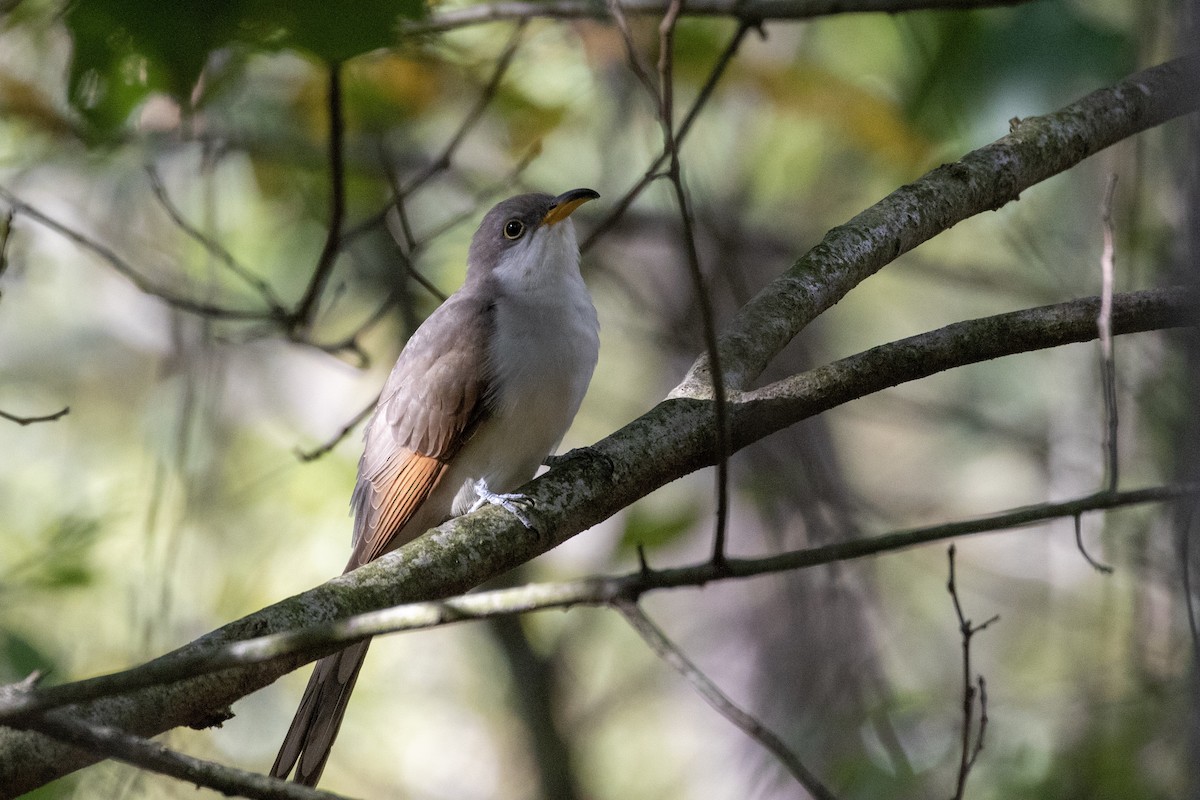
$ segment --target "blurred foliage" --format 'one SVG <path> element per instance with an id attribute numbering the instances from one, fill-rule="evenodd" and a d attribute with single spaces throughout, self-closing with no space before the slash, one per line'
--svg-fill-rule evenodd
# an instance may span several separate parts
<path id="1" fill-rule="evenodd" d="M 358 432 L 311 464 L 294 455 L 327 440 L 373 398 L 403 340 L 438 301 L 405 266 L 448 293 L 462 280 L 467 239 L 486 205 L 518 190 L 594 186 L 604 197 L 578 214 L 585 235 L 657 157 L 662 136 L 650 100 L 630 73 L 620 34 L 601 19 L 488 25 L 402 37 L 400 24 L 427 13 L 417 1 L 348 3 L 25 1 L 0 17 L 0 185 L 182 297 L 242 309 L 262 308 L 262 297 L 203 242 L 174 223 L 145 173 L 151 165 L 178 213 L 289 306 L 302 294 L 327 230 L 328 64 L 343 64 L 349 243 L 337 263 L 309 345 L 288 340 L 271 323 L 200 319 L 140 292 L 101 258 L 17 213 L 0 282 L 0 409 L 27 414 L 71 405 L 71 414 L 50 425 L 0 425 L 0 680 L 48 668 L 59 682 L 130 665 L 333 575 L 345 560 Z M 1171 52 L 1175 5 L 1164 0 L 1053 0 L 988 11 L 835 16 L 802 24 L 769 23 L 746 38 L 681 150 L 718 309 L 726 316 L 832 227 L 928 168 L 1007 133 L 1009 118 L 1044 113 Z M 1076 552 L 1070 521 L 960 542 L 960 592 L 970 615 L 1003 620 L 975 638 L 973 660 L 989 684 L 989 740 L 969 784 L 968 797 L 1181 797 L 1189 768 L 1183 748 L 1191 660 L 1173 546 L 1162 508 L 1085 517 L 1084 540 L 1118 572 L 1103 579 Z M 925 548 L 824 570 L 652 594 L 646 609 L 718 684 L 780 734 L 845 798 L 950 796 L 961 724 L 959 646 L 941 548 Z M 1095 348 L 1084 344 L 961 369 L 867 398 L 776 436 L 734 459 L 732 553 L 763 553 L 1081 494 L 1101 486 L 1103 416 Z M 773 369 L 780 375 L 949 322 L 1097 292 L 1100 201 L 1107 173 L 1117 171 L 1118 289 L 1155 285 L 1169 269 L 1182 215 L 1173 131 L 1155 131 L 1108 151 L 996 212 L 963 223 L 874 276 L 807 330 Z M 775 763 L 710 710 L 611 613 L 583 609 L 522 619 L 531 659 L 553 671 L 543 708 L 570 753 L 580 792 L 594 798 L 785 798 L 797 792 Z M 377 641 L 326 776 L 329 788 L 362 797 L 536 798 L 539 767 L 511 653 L 478 625 Z M 590 443 L 658 402 L 701 348 L 669 191 L 654 185 L 584 258 L 603 324 L 602 363 L 566 447 Z M 638 545 L 657 568 L 704 558 L 711 543 L 712 479 L 708 472 L 679 481 L 529 567 L 534 579 L 634 570 Z M 1118 340 L 1124 486 L 1162 482 L 1173 474 L 1178 425 L 1194 410 L 1170 337 L 1147 335 Z M 189 752 L 260 771 L 270 762 L 305 676 L 296 674 L 236 705 L 237 718 L 220 730 L 174 732 L 166 741 Z M 681 119 L 736 29 L 730 20 L 683 18 L 676 33 L 677 114 Z M 195 789 L 105 763 L 31 797 L 196 797 Z M 398 212 L 387 212 L 392 193 L 435 166 L 487 87 L 510 40 L 517 53 L 479 118 Z M 658 19 L 630 19 L 643 64 L 655 64 Z M 352 335 L 372 362 L 363 370 L 339 343 Z"/>
<path id="2" fill-rule="evenodd" d="M 349 3 L 270 0 L 183 0 L 168 7 L 146 0 L 72 0 L 64 18 L 74 46 L 68 92 L 73 104 L 100 135 L 110 136 L 123 126 L 131 112 L 153 92 L 164 92 L 187 108 L 205 67 L 215 52 L 235 44 L 257 50 L 295 50 L 333 64 L 395 43 L 398 18 L 417 19 L 425 13 L 421 0 L 355 0 Z"/>
<path id="3" fill-rule="evenodd" d="M 665 547 L 677 543 L 680 538 L 692 531 L 699 521 L 700 512 L 696 506 L 683 506 L 670 510 L 665 514 L 652 514 L 643 505 L 633 506 L 624 518 L 624 530 L 617 546 L 625 556 L 642 548 L 648 550 Z"/>

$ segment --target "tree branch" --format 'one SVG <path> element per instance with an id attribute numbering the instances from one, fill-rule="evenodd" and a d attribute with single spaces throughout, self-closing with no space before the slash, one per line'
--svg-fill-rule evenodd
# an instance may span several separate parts
<path id="1" fill-rule="evenodd" d="M 343 618 L 368 610 L 460 594 L 554 547 L 666 483 L 715 461 L 711 402 L 680 393 L 521 489 L 534 498 L 532 529 L 494 507 L 449 522 L 403 548 L 349 574 L 232 623 L 179 650 L 175 655 L 201 652 L 213 646 Z M 834 232 L 803 261 L 813 272 L 792 269 L 743 310 L 725 340 L 741 375 L 750 375 L 818 306 L 878 269 L 890 258 L 962 219 L 954 201 L 978 210 L 1002 206 L 1038 175 L 1054 174 L 1109 143 L 1200 105 L 1200 78 L 1188 71 L 1200 63 L 1199 57 L 1152 68 L 1044 119 L 1022 124 L 1016 134 L 931 173 Z M 736 449 L 806 417 L 874 391 L 950 368 L 1012 353 L 1094 338 L 1097 299 L 963 323 L 929 334 L 925 352 L 911 338 L 797 376 L 768 390 L 731 397 L 731 437 Z M 321 652 L 220 672 L 82 705 L 70 713 L 143 735 L 209 719 L 212 708 L 223 708 Z M 21 732 L 0 729 L 0 786 L 23 792 L 88 763 L 93 757 Z M 1156 291 L 1114 296 L 1114 334 L 1186 324 L 1195 315 L 1195 301 L 1182 291 Z M 751 324 L 759 324 L 762 344 L 748 342 Z M 890 346 L 894 363 L 880 362 Z M 938 195 L 939 187 L 952 192 L 950 201 Z"/>
<path id="2" fill-rule="evenodd" d="M 298 334 L 311 325 L 321 293 L 336 262 L 339 252 L 345 208 L 345 185 L 343 143 L 344 129 L 340 63 L 333 63 L 328 66 L 328 97 L 327 102 L 329 117 L 328 158 L 330 185 L 330 201 L 329 218 L 326 239 L 308 285 L 290 320 L 291 333 Z"/>
<path id="3" fill-rule="evenodd" d="M 57 220 L 22 200 L 5 187 L 0 186 L 0 198 L 16 213 L 33 220 L 98 256 L 142 292 L 157 297 L 172 307 L 209 318 L 248 321 L 270 321 L 276 319 L 270 310 L 245 310 L 225 307 L 193 300 L 177 295 L 143 275 L 111 248 Z"/>
<path id="4" fill-rule="evenodd" d="M 802 20 L 848 13 L 896 13 L 908 11 L 934 9 L 959 10 L 1009 6 L 1022 4 L 1030 0 L 689 0 L 682 9 L 685 15 L 729 17 L 756 24 L 768 20 Z M 549 0 L 545 2 L 512 1 L 475 5 L 439 12 L 420 22 L 404 23 L 401 29 L 403 33 L 413 35 L 439 32 L 486 23 L 534 18 L 567 19 L 604 18 L 604 6 L 589 0 Z M 663 16 L 671 0 L 630 0 L 621 4 L 627 14 L 642 16 Z"/>
<path id="5" fill-rule="evenodd" d="M 67 406 L 57 411 L 49 414 L 36 416 L 22 416 L 16 415 L 0 410 L 0 418 L 8 420 L 22 426 L 26 426 L 31 424 L 56 421 L 69 413 L 70 408 Z"/>
<path id="6" fill-rule="evenodd" d="M 1200 486 L 1161 486 L 1112 494 L 1103 492 L 1063 502 L 1039 504 L 968 520 L 910 529 L 861 539 L 756 558 L 727 559 L 722 568 L 707 560 L 693 565 L 657 570 L 645 568 L 624 575 L 592 577 L 465 594 L 435 602 L 414 602 L 356 614 L 350 617 L 258 637 L 181 650 L 123 671 L 51 687 L 23 683 L 0 689 L 0 725 L 54 709 L 243 666 L 263 664 L 298 655 L 312 660 L 322 654 L 371 637 L 536 611 L 610 605 L 622 600 L 634 601 L 653 591 L 702 586 L 715 581 L 750 578 L 857 559 L 964 536 L 1025 527 L 1060 518 L 1078 517 L 1085 512 L 1172 501 L 1200 494 Z"/>
<path id="7" fill-rule="evenodd" d="M 484 113 L 494 100 L 522 42 L 526 25 L 526 19 L 519 19 L 504 49 L 498 58 L 488 81 L 480 95 L 441 152 L 436 158 L 397 192 L 397 199 L 407 197 L 426 183 L 438 173 L 449 168 L 458 149 L 467 136 L 476 126 Z"/>
<path id="8" fill-rule="evenodd" d="M 147 163 L 145 167 L 151 186 L 151 190 L 163 210 L 175 225 L 226 267 L 230 271 L 258 294 L 273 316 L 281 321 L 286 318 L 287 311 L 275 296 L 269 284 L 240 263 L 221 243 L 198 228 L 189 221 L 171 198 L 154 163 Z"/>
<path id="9" fill-rule="evenodd" d="M 526 487 L 533 500 L 534 529 L 518 524 L 504 511 L 492 507 L 449 522 L 398 551 L 314 589 L 250 615 L 140 668 L 140 691 L 71 708 L 73 714 L 148 736 L 181 724 L 206 724 L 212 708 L 224 707 L 304 663 L 339 649 L 324 632 L 298 629 L 317 623 L 332 623 L 360 638 L 372 634 L 362 623 L 336 621 L 370 610 L 459 594 L 555 546 L 658 487 L 713 459 L 712 416 L 706 401 L 668 401 L 593 447 L 594 455 L 570 459 Z M 749 561 L 729 559 L 719 567 L 710 561 L 699 567 L 636 574 L 653 576 L 658 588 L 795 568 L 881 552 L 947 537 L 1028 524 L 1044 519 L 1130 503 L 1170 499 L 1184 490 L 1156 490 L 1113 494 L 1105 492 L 1072 502 L 1037 506 L 994 517 L 933 527 Z M 932 348 L 923 360 L 913 337 L 819 369 L 777 408 L 778 398 L 733 403 L 733 440 L 739 447 L 765 435 L 764 421 L 782 426 L 798 420 L 779 413 L 781 407 L 795 414 L 812 413 L 898 382 L 897 372 L 875 369 L 877 362 L 894 360 L 915 379 L 943 367 L 939 348 L 947 342 L 942 330 L 925 334 Z M 0 786 L 15 785 L 23 791 L 91 762 L 85 755 L 48 747 L 45 742 L 0 729 Z M 1012 339 L 1028 347 L 1047 346 L 1055 335 L 1068 342 L 1096 337 L 1094 321 L 1098 298 L 1072 303 L 1074 325 L 1050 325 L 1044 308 L 1002 316 Z M 1148 294 L 1161 302 L 1166 292 L 1149 292 L 1114 296 L 1114 333 L 1127 332 L 1129 306 L 1144 307 Z M 101 678 L 62 687 L 39 690 L 43 705 L 73 702 L 107 680 Z M 991 331 L 995 317 L 976 321 L 975 351 L 956 349 L 961 364 L 994 356 L 996 342 L 978 331 Z M 292 631 L 276 640 L 258 644 L 260 656 L 218 653 L 220 646 L 268 634 Z M 176 681 L 178 663 L 227 665 L 219 659 L 232 658 L 239 668 Z M 11 695 L 4 718 L 19 718 L 40 707 L 29 693 Z M 1196 313 L 1185 292 L 1178 292 L 1173 313 L 1186 317 Z M 1171 311 L 1152 308 L 1134 322 L 1170 322 Z M 443 623 L 455 615 L 452 603 L 434 605 Z M 684 452 L 664 430 L 673 430 L 693 453 Z M 1028 328 L 1049 325 L 1047 335 L 1035 336 Z M 624 596 L 637 595 L 636 587 L 624 587 Z M 971 323 L 957 323 L 960 336 Z M 655 418 L 661 427 L 647 431 Z M 1007 341 L 1000 349 L 1015 352 Z M 845 361 L 856 366 L 837 369 Z"/>
<path id="10" fill-rule="evenodd" d="M 653 651 L 666 663 L 684 677 L 715 710 L 769 751 L 816 800 L 835 800 L 835 795 L 808 769 L 777 735 L 753 716 L 738 706 L 715 685 L 703 672 L 680 651 L 634 602 L 625 600 L 616 602 L 616 608 Z"/>
<path id="11" fill-rule="evenodd" d="M 1200 55 L 1194 54 L 1142 71 L 1110 87 L 1096 91 L 1055 113 L 1021 120 L 1010 134 L 949 164 L 943 165 L 894 192 L 847 223 L 830 230 L 822 241 L 742 308 L 720 339 L 725 379 L 731 388 L 745 388 L 798 332 L 857 285 L 902 254 L 973 215 L 1002 207 L 1033 185 L 1067 169 L 1117 141 L 1200 108 Z M 706 397 L 712 394 L 707 362 L 702 356 L 670 397 Z"/>
<path id="12" fill-rule="evenodd" d="M 952 543 L 948 549 L 949 573 L 947 589 L 952 599 L 961 638 L 963 686 L 962 702 L 963 722 L 961 731 L 960 758 L 955 791 L 952 800 L 963 800 L 967 778 L 983 748 L 988 720 L 986 700 L 986 683 L 982 675 L 978 675 L 978 689 L 971 676 L 970 644 L 974 635 L 999 620 L 999 615 L 994 615 L 980 625 L 974 625 L 964 614 L 957 591 L 955 564 L 956 547 Z M 980 714 L 975 736 L 972 740 L 974 714 L 977 698 L 979 704 Z"/>
<path id="13" fill-rule="evenodd" d="M 350 800 L 344 796 L 196 758 L 171 750 L 160 744 L 134 736 L 114 727 L 87 723 L 58 712 L 27 720 L 26 728 L 82 749 L 101 758 L 113 758 L 143 769 L 170 776 L 197 786 L 213 789 L 226 795 L 267 800 Z"/>

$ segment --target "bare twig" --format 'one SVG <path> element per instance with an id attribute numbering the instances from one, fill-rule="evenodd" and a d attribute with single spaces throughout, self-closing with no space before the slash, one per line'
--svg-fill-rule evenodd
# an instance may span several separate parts
<path id="1" fill-rule="evenodd" d="M 408 603 L 294 630 L 179 651 L 128 670 L 44 688 L 6 687 L 0 694 L 0 724 L 56 708 L 242 666 L 307 655 L 311 659 L 369 637 L 512 614 L 585 605 L 609 605 L 623 598 L 632 602 L 651 592 L 779 573 L 860 558 L 965 536 L 1019 528 L 1086 512 L 1200 496 L 1200 485 L 1158 487 L 1115 493 L 1099 493 L 1059 503 L 1030 506 L 975 519 L 905 530 L 868 538 L 793 551 L 756 559 L 729 559 L 719 571 L 709 559 L 688 566 L 653 570 L 640 558 L 638 570 L 618 576 L 594 576 L 565 582 L 534 584 L 513 588 L 471 593 L 434 602 Z"/>
<path id="2" fill-rule="evenodd" d="M 658 66 L 660 92 L 659 115 L 663 136 L 663 150 L 668 156 L 667 176 L 672 187 L 679 210 L 686 261 L 700 313 L 703 340 L 711 368 L 716 447 L 716 492 L 717 498 L 712 555 L 714 565 L 721 566 L 726 559 L 725 546 L 728 512 L 728 462 L 730 443 L 727 403 L 717 341 L 715 317 L 710 296 L 699 261 L 688 200 L 682 178 L 678 147 L 674 127 L 673 61 L 674 51 L 674 32 L 684 0 L 673 0 L 659 27 L 660 47 Z"/>
<path id="3" fill-rule="evenodd" d="M 750 352 L 733 354 L 739 378 L 758 374 L 761 359 L 770 357 L 813 315 L 895 257 L 967 217 L 1003 205 L 1029 186 L 1071 166 L 1102 147 L 1200 106 L 1195 58 L 1186 57 L 1139 72 L 1049 116 L 1022 122 L 1016 137 L 978 151 L 919 179 L 838 231 L 741 310 L 727 337 L 739 345 L 755 334 Z M 537 529 L 525 529 L 500 510 L 488 509 L 447 523 L 436 532 L 333 582 L 232 623 L 181 652 L 201 650 L 216 643 L 284 630 L 300 619 L 320 621 L 447 593 L 465 592 L 496 574 L 549 550 L 663 484 L 711 463 L 712 417 L 706 398 L 689 396 L 685 389 L 592 447 L 596 455 L 554 469 L 523 488 L 537 499 Z M 885 348 L 808 372 L 805 387 L 795 382 L 731 406 L 735 447 L 743 446 L 800 419 L 889 386 L 964 364 L 1096 337 L 1094 300 L 971 322 L 926 340 L 899 342 L 890 352 Z M 147 698 L 98 701 L 94 711 L 119 724 L 140 714 L 147 730 L 161 730 L 193 720 L 204 707 L 221 707 L 273 681 L 300 661 L 294 658 L 269 666 L 235 667 L 222 674 L 155 687 Z M 33 753 L 33 738 L 0 729 L 0 782 L 26 791 L 87 762 L 66 748 L 45 747 Z M 1191 324 L 1196 306 L 1185 291 L 1153 291 L 1114 296 L 1114 332 L 1129 332 Z M 1097 508 L 1116 496 L 1103 492 Z M 790 396 L 772 399 L 771 393 L 785 389 Z"/>
<path id="4" fill-rule="evenodd" d="M 767 20 L 800 20 L 845 13 L 881 12 L 890 13 L 926 9 L 973 9 L 1017 5 L 1030 0 L 694 0 L 686 4 L 687 15 L 731 17 L 757 24 Z M 405 23 L 402 33 L 415 34 L 438 32 L 497 21 L 536 18 L 574 19 L 602 17 L 597 4 L 588 0 L 511 0 L 504 2 L 468 6 L 441 11 L 420 22 Z M 670 0 L 625 0 L 624 7 L 628 14 L 659 16 L 665 12 Z"/>
<path id="5" fill-rule="evenodd" d="M 331 438 L 318 447 L 311 450 L 304 450 L 297 448 L 295 452 L 297 457 L 304 462 L 309 462 L 320 458 L 332 450 L 343 440 L 364 420 L 368 417 L 377 405 L 379 397 L 378 395 L 365 406 Z"/>
<path id="6" fill-rule="evenodd" d="M 948 547 L 949 577 L 947 585 L 958 620 L 962 643 L 963 696 L 962 704 L 963 714 L 960 761 L 955 792 L 952 800 L 962 800 L 968 775 L 983 748 L 987 721 L 986 696 L 986 686 L 982 674 L 978 678 L 978 690 L 971 676 L 970 643 L 973 636 L 1000 619 L 996 614 L 978 626 L 965 617 L 957 592 L 955 572 L 955 544 Z M 980 707 L 980 721 L 973 741 L 972 734 L 975 704 L 978 699 Z"/>
<path id="7" fill-rule="evenodd" d="M 624 3 L 619 0 L 607 0 L 606 6 L 614 23 L 622 37 L 628 66 L 647 93 L 657 104 L 659 89 L 654 84 L 645 66 L 643 65 L 626 16 Z"/>
<path id="8" fill-rule="evenodd" d="M 526 20 L 518 20 L 506 46 L 499 57 L 483 90 L 439 155 L 428 164 L 403 186 L 391 169 L 386 171 L 392 190 L 392 201 L 372 215 L 346 230 L 342 238 L 343 246 L 347 246 L 361 235 L 385 222 L 389 214 L 395 210 L 404 242 L 403 252 L 407 272 L 430 293 L 444 302 L 446 295 L 414 268 L 413 261 L 422 245 L 414 235 L 405 209 L 406 199 L 434 177 L 452 166 L 454 156 L 464 140 L 477 125 L 497 95 L 500 87 L 521 45 L 526 25 Z M 385 151 L 380 159 L 385 163 L 389 160 Z"/>
<path id="9" fill-rule="evenodd" d="M 518 20 L 505 48 L 496 62 L 491 77 L 478 98 L 443 149 L 440 155 L 436 158 L 402 188 L 397 197 L 406 197 L 422 186 L 438 173 L 447 169 L 451 166 L 454 155 L 468 134 L 472 131 L 494 99 L 504 78 L 521 44 L 528 20 L 522 18 Z"/>
<path id="10" fill-rule="evenodd" d="M 1191 54 L 1140 72 L 1047 115 L 1025 118 L 1014 132 L 951 163 L 937 167 L 826 234 L 824 238 L 758 294 L 722 329 L 721 346 L 726 384 L 733 389 L 745 388 L 760 374 L 768 362 L 806 325 L 878 270 L 959 221 L 1010 202 L 1027 189 L 1121 139 L 1164 121 L 1200 108 L 1200 54 Z M 706 358 L 700 357 L 671 397 L 705 397 L 711 390 L 705 375 L 709 368 Z"/>
<path id="11" fill-rule="evenodd" d="M 1185 598 L 1185 606 L 1193 649 L 1194 669 L 1200 668 L 1200 629 L 1198 625 L 1191 579 L 1192 570 L 1191 555 L 1192 538 L 1200 534 L 1200 504 L 1193 504 L 1187 513 L 1187 520 L 1183 527 L 1183 533 L 1181 549 L 1181 561 L 1182 581 Z"/>
<path id="12" fill-rule="evenodd" d="M 341 82 L 341 63 L 335 62 L 328 66 L 328 111 L 329 119 L 328 154 L 330 185 L 330 207 L 326 239 L 306 290 L 290 319 L 291 331 L 294 335 L 311 326 L 320 296 L 337 259 L 341 246 L 342 227 L 345 211 L 345 184 L 343 142 L 344 130 Z"/>
<path id="13" fill-rule="evenodd" d="M 0 277 L 2 277 L 8 266 L 8 248 L 14 215 L 14 209 L 10 208 L 5 210 L 2 221 L 0 219 Z"/>
<path id="14" fill-rule="evenodd" d="M 149 162 L 145 167 L 151 186 L 152 192 L 164 211 L 176 226 L 201 246 L 248 286 L 258 293 L 273 315 L 280 320 L 286 319 L 287 311 L 277 298 L 267 282 L 255 275 L 243 265 L 218 241 L 190 223 L 172 200 L 155 165 Z"/>
<path id="15" fill-rule="evenodd" d="M 61 712 L 30 718 L 21 724 L 22 728 L 39 732 L 106 758 L 113 758 L 143 769 L 162 774 L 228 795 L 265 800 L 348 800 L 344 796 L 182 754 L 157 743 L 136 736 L 114 727 L 90 723 Z"/>
<path id="16" fill-rule="evenodd" d="M 770 752 L 816 800 L 835 800 L 835 795 L 809 770 L 778 736 L 756 718 L 738 706 L 715 685 L 695 664 L 688 659 L 642 611 L 634 601 L 623 599 L 614 602 L 614 606 L 660 658 L 684 677 L 715 710 Z"/>
<path id="17" fill-rule="evenodd" d="M 0 418 L 8 420 L 22 426 L 38 423 L 49 422 L 55 421 L 68 414 L 70 410 L 68 406 L 50 414 L 38 416 L 19 416 L 0 410 Z"/>
<path id="18" fill-rule="evenodd" d="M 755 26 L 749 23 L 742 23 L 738 28 L 717 60 L 675 134 L 675 143 L 678 150 L 700 112 L 710 99 L 715 88 L 741 44 L 747 32 Z M 647 187 L 662 175 L 663 164 L 668 160 L 668 153 L 664 150 L 647 169 L 640 179 L 614 203 L 609 204 L 609 211 L 582 242 L 580 251 L 587 252 L 599 238 L 612 228 Z"/>
<path id="19" fill-rule="evenodd" d="M 272 321 L 274 317 L 271 311 L 235 309 L 196 301 L 175 294 L 147 278 L 110 248 L 85 234 L 60 222 L 20 199 L 5 187 L 0 186 L 0 196 L 15 212 L 39 223 L 99 257 L 141 291 L 158 298 L 172 307 L 212 319 L 255 321 Z"/>
<path id="20" fill-rule="evenodd" d="M 1117 490 L 1119 476 L 1118 439 L 1118 416 L 1113 338 L 1112 331 L 1112 301 L 1114 286 L 1115 239 L 1112 219 L 1113 201 L 1118 176 L 1114 173 L 1109 176 L 1102 205 L 1103 249 L 1101 261 L 1102 288 L 1101 297 L 1101 307 L 1097 322 L 1102 359 L 1101 366 L 1106 420 L 1105 443 L 1109 491 Z"/>
<path id="21" fill-rule="evenodd" d="M 986 681 L 983 675 L 979 674 L 977 678 L 978 701 L 980 711 L 978 733 L 968 761 L 969 766 L 973 766 L 983 749 L 987 727 L 989 721 L 986 686 Z M 999 616 L 995 616 L 991 621 L 999 620 Z"/>
<path id="22" fill-rule="evenodd" d="M 1099 562 L 1090 555 L 1084 545 L 1082 538 L 1082 515 L 1078 514 L 1074 516 L 1074 528 L 1076 544 L 1078 549 L 1086 561 L 1090 565 L 1097 571 L 1103 574 L 1112 574 L 1114 570 L 1111 566 Z"/>
<path id="23" fill-rule="evenodd" d="M 643 87 L 655 101 L 663 139 L 662 153 L 643 177 L 622 199 L 584 243 L 584 250 L 622 214 L 635 197 L 651 182 L 660 177 L 668 177 L 678 205 L 687 263 L 701 313 L 701 325 L 707 353 L 714 366 L 716 390 L 714 408 L 716 427 L 717 473 L 717 505 L 712 556 L 714 564 L 721 565 L 725 558 L 725 535 L 728 512 L 728 461 L 729 443 L 727 407 L 721 379 L 714 318 L 711 301 L 700 265 L 687 197 L 682 181 L 674 119 L 673 68 L 674 29 L 682 9 L 682 0 L 671 0 L 659 27 L 658 87 L 642 64 L 620 0 L 608 0 L 609 11 L 623 39 L 628 65 Z M 705 87 L 710 91 L 744 34 L 746 26 L 741 26 L 714 69 Z M 692 109 L 696 112 L 709 95 L 703 91 Z M 669 164 L 666 173 L 657 171 L 664 161 Z"/>

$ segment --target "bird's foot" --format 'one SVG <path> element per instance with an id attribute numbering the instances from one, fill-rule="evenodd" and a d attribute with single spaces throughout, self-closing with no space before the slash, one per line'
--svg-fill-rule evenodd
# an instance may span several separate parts
<path id="1" fill-rule="evenodd" d="M 531 507 L 533 503 L 532 499 L 526 495 L 518 493 L 495 493 L 491 491 L 484 479 L 479 479 L 474 483 L 474 488 L 477 498 L 470 508 L 469 512 L 477 511 L 486 504 L 497 505 L 512 514 L 528 529 L 532 530 L 534 527 L 531 520 L 522 506 Z"/>

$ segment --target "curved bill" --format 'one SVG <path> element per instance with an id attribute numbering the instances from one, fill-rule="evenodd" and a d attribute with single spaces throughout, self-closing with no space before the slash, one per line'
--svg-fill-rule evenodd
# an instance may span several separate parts
<path id="1" fill-rule="evenodd" d="M 589 188 L 578 188 L 566 192 L 556 197 L 552 205 L 542 220 L 542 225 L 549 226 L 556 224 L 569 217 L 574 210 L 587 201 L 599 198 L 599 193 Z"/>

